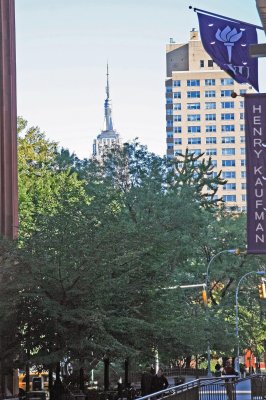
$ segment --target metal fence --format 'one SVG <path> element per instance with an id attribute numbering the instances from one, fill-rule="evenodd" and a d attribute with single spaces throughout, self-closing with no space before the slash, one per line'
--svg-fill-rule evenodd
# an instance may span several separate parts
<path id="1" fill-rule="evenodd" d="M 72 392 L 64 393 L 60 399 L 61 400 L 148 400 L 156 400 L 160 399 L 167 400 L 242 400 L 246 399 L 257 400 L 266 400 L 266 375 L 254 375 L 244 378 L 239 378 L 235 376 L 226 376 L 197 379 L 189 382 L 174 386 L 171 386 L 164 390 L 141 397 L 140 390 L 124 389 L 120 394 L 116 391 L 99 391 L 95 390 L 89 391 L 85 394 L 78 392 Z M 242 390 L 244 386 L 246 390 Z"/>
<path id="2" fill-rule="evenodd" d="M 198 399 L 201 400 L 227 400 L 225 399 L 232 400 L 236 400 L 236 385 L 239 381 L 235 377 L 225 378 L 223 377 L 204 381 L 201 380 L 200 385 L 199 395 Z"/>
<path id="3" fill-rule="evenodd" d="M 176 386 L 171 387 L 159 392 L 155 393 L 140 398 L 137 400 L 156 400 L 163 397 L 165 400 L 169 399 L 170 400 L 237 400 L 237 385 L 241 382 L 246 381 L 250 378 L 242 378 L 240 379 L 233 375 L 228 377 L 228 375 L 217 378 L 216 377 L 210 378 L 202 378 L 198 379 Z M 254 400 L 258 400 L 265 399 L 261 398 L 254 398 Z"/>
<path id="4" fill-rule="evenodd" d="M 177 367 L 174 367 L 170 368 L 165 368 L 164 370 L 164 374 L 167 376 L 194 376 L 199 377 L 208 375 L 207 374 L 207 369 L 189 368 Z"/>
<path id="5" fill-rule="evenodd" d="M 262 400 L 266 399 L 266 375 L 255 375 L 251 377 L 251 399 L 254 400 Z"/>
<path id="6" fill-rule="evenodd" d="M 140 390 L 130 389 L 123 390 L 120 394 L 116 391 L 101 392 L 99 391 L 88 391 L 85 396 L 80 393 L 70 393 L 64 397 L 64 400 L 146 400 L 156 400 L 160 399 L 167 400 L 246 400 L 266 400 L 266 375 L 259 375 L 255 374 L 248 377 L 240 378 L 233 375 L 228 377 L 228 375 L 219 377 L 203 378 L 198 379 L 185 383 L 168 387 L 167 389 L 141 397 Z"/>
<path id="7" fill-rule="evenodd" d="M 168 377 L 171 376 L 192 376 L 199 377 L 206 376 L 207 374 L 207 370 L 205 369 L 191 368 L 174 367 L 170 368 L 164 368 L 164 375 Z M 132 382 L 140 382 L 141 380 L 142 372 L 139 372 L 133 371 L 129 373 L 129 381 Z"/>

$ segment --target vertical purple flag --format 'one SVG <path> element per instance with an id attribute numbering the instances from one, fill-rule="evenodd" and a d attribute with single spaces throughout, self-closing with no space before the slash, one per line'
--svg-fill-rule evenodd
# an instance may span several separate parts
<path id="1" fill-rule="evenodd" d="M 245 107 L 246 141 L 246 157 L 247 179 L 247 231 L 248 253 L 259 254 L 266 254 L 266 93 L 260 94 L 251 94 L 245 95 Z"/>
<path id="2" fill-rule="evenodd" d="M 251 85 L 258 91 L 258 59 L 249 57 L 249 44 L 258 44 L 256 28 L 240 21 L 239 22 L 231 21 L 230 18 L 224 19 L 204 14 L 198 12 L 199 25 L 200 29 L 201 40 L 206 51 L 217 65 L 231 76 L 235 80 L 239 83 L 248 83 Z"/>

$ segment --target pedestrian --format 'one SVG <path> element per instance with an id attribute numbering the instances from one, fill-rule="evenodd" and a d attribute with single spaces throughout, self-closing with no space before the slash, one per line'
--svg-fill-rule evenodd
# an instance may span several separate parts
<path id="1" fill-rule="evenodd" d="M 118 380 L 117 385 L 117 400 L 120 399 L 124 398 L 123 397 L 123 385 L 121 381 L 122 380 Z"/>
<path id="2" fill-rule="evenodd" d="M 215 371 L 214 375 L 217 377 L 220 377 L 221 375 L 221 366 L 219 362 L 217 361 L 216 365 L 215 366 Z"/>
<path id="3" fill-rule="evenodd" d="M 19 395 L 18 396 L 19 400 L 23 400 L 26 399 L 26 395 L 25 391 L 21 388 L 19 388 Z"/>
<path id="4" fill-rule="evenodd" d="M 241 376 L 245 378 L 246 376 L 246 368 L 245 364 L 240 363 L 239 366 L 239 371 L 240 369 Z"/>
<path id="5" fill-rule="evenodd" d="M 223 370 L 223 375 L 236 375 L 234 376 L 238 375 L 238 374 L 233 367 L 231 361 L 229 360 L 227 360 L 225 364 L 225 366 Z"/>
<path id="6" fill-rule="evenodd" d="M 162 368 L 159 368 L 157 373 L 153 376 L 151 383 L 151 392 L 154 393 L 158 392 L 167 388 L 168 386 L 168 381 L 166 377 L 164 376 Z"/>
<path id="7" fill-rule="evenodd" d="M 155 371 L 153 367 L 151 366 L 149 370 L 144 372 L 141 377 L 141 392 L 142 396 L 144 396 L 152 393 L 151 388 L 151 383 L 153 378 L 155 374 Z"/>
<path id="8" fill-rule="evenodd" d="M 231 360 L 227 360 L 223 369 L 223 375 L 231 375 L 231 377 L 226 379 L 225 380 L 225 384 L 227 395 L 229 400 L 234 400 L 236 399 L 236 395 L 234 379 L 233 375 L 237 376 L 237 372 L 234 369 L 230 361 Z"/>

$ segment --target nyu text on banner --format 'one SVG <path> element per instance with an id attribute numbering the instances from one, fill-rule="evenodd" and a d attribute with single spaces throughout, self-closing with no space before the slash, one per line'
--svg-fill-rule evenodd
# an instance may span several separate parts
<path id="1" fill-rule="evenodd" d="M 204 47 L 206 51 L 217 65 L 223 70 L 227 72 L 231 77 L 239 83 L 248 83 L 251 85 L 258 91 L 258 59 L 249 57 L 249 44 L 258 44 L 256 27 L 240 22 L 231 21 L 230 18 L 224 19 L 212 16 L 198 12 L 199 23 L 201 39 Z"/>
<path id="2" fill-rule="evenodd" d="M 249 94 L 245 95 L 245 118 L 246 140 L 246 160 L 247 182 L 247 241 L 248 245 L 247 252 L 257 254 L 266 254 L 266 166 L 266 93 L 260 94 Z"/>

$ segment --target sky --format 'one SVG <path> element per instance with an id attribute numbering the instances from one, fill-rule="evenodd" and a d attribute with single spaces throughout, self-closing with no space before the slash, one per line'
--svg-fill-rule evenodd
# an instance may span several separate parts
<path id="1" fill-rule="evenodd" d="M 58 142 L 60 147 L 68 148 L 71 152 L 75 152 L 79 158 L 91 157 L 93 140 L 103 128 L 106 78 L 106 65 L 108 60 L 110 79 L 110 96 L 112 100 L 113 118 L 114 127 L 121 136 L 123 141 L 132 140 L 137 137 L 142 144 L 146 144 L 149 150 L 163 156 L 166 150 L 165 137 L 165 47 L 171 37 L 178 43 L 188 43 L 190 30 L 198 27 L 197 15 L 188 6 L 196 7 L 261 26 L 255 0 L 163 0 L 16 0 L 17 93 L 18 114 L 27 120 L 30 126 L 39 126 L 48 139 Z M 266 59 L 259 59 L 259 72 L 260 92 L 266 91 Z M 265 34 L 259 31 L 259 42 L 265 42 Z"/>

